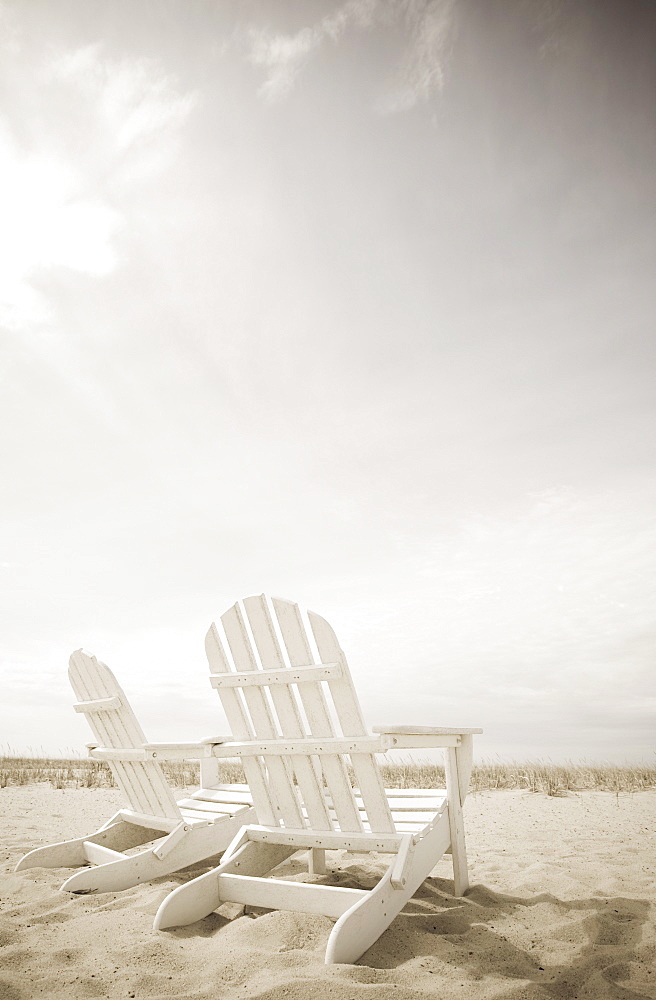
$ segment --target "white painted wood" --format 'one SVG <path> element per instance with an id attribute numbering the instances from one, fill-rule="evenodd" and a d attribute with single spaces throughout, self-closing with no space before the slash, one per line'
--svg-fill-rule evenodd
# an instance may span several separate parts
<path id="1" fill-rule="evenodd" d="M 345 660 L 330 626 L 316 614 L 309 617 L 321 664 L 317 662 L 297 608 L 289 602 L 273 601 L 274 617 L 265 598 L 247 598 L 245 619 L 238 604 L 221 618 L 233 659 L 214 647 L 210 664 L 216 674 L 258 674 L 261 684 L 227 685 L 218 693 L 232 702 L 232 746 L 249 747 L 243 762 L 259 780 L 263 804 L 273 805 L 262 826 L 243 828 L 228 849 L 224 865 L 176 890 L 159 911 L 156 926 L 186 923 L 212 911 L 222 900 L 324 913 L 339 918 L 328 945 L 327 961 L 354 961 L 379 935 L 452 843 L 456 893 L 467 888 L 461 806 L 471 769 L 471 731 L 402 727 L 381 729 L 377 738 L 368 737 Z M 175 816 L 159 816 L 159 791 L 148 784 L 146 767 L 157 767 L 157 759 L 114 761 L 131 795 L 132 808 L 117 815 L 170 832 L 149 850 L 124 858 L 112 843 L 95 848 L 90 837 L 75 846 L 62 846 L 62 854 L 90 851 L 94 857 L 113 859 L 75 875 L 64 885 L 71 891 L 103 891 L 161 875 L 198 859 L 216 853 L 216 828 L 237 830 L 249 808 L 248 789 L 226 788 L 234 809 L 221 800 L 218 789 L 204 789 L 177 805 Z M 298 848 L 309 850 L 314 871 L 325 867 L 325 850 L 338 847 L 397 854 L 386 876 L 371 893 L 260 877 Z M 439 790 L 384 790 L 374 755 L 393 741 L 447 746 L 447 799 Z M 120 719 L 121 708 L 88 712 L 101 752 L 133 752 L 143 745 Z M 93 684 L 93 671 L 84 660 L 81 702 L 104 702 L 119 696 L 110 686 Z M 199 745 L 149 745 L 149 753 L 189 753 Z M 354 793 L 348 783 L 342 754 L 350 753 L 360 788 Z M 340 679 L 316 675 L 326 663 L 338 663 L 343 670 Z M 342 733 L 333 728 L 324 688 L 329 689 Z M 294 668 L 314 671 L 300 681 L 284 682 Z M 217 741 L 210 749 L 213 757 L 226 756 L 231 748 Z M 278 638 L 279 631 L 291 666 L 287 667 Z M 216 646 L 210 631 L 208 647 Z M 305 732 L 304 714 L 311 732 Z"/>
<path id="2" fill-rule="evenodd" d="M 328 685 L 344 736 L 364 736 L 367 732 L 346 660 L 331 626 L 317 614 L 309 611 L 308 618 L 320 656 L 323 662 L 334 661 L 343 664 L 343 676 L 339 679 L 330 681 Z M 393 832 L 395 827 L 386 799 L 381 774 L 372 752 L 351 752 L 351 760 L 370 824 L 378 832 Z M 381 736 L 383 744 L 386 738 Z"/>
<path id="3" fill-rule="evenodd" d="M 408 796 L 413 797 L 434 797 L 438 798 L 446 796 L 446 789 L 419 788 L 407 787 L 400 787 L 398 788 L 385 788 L 385 792 L 389 800 L 393 798 Z M 359 790 L 356 787 L 355 791 L 357 796 Z"/>
<path id="4" fill-rule="evenodd" d="M 448 845 L 450 833 L 447 816 L 443 816 L 425 838 L 415 845 L 412 854 L 412 861 L 405 885 L 402 889 L 395 889 L 391 882 L 392 866 L 377 886 L 339 918 L 329 937 L 326 954 L 325 964 L 354 963 L 374 944 L 426 878 Z"/>
<path id="5" fill-rule="evenodd" d="M 190 796 L 192 800 L 198 799 L 204 801 L 219 803 L 223 803 L 227 805 L 252 805 L 252 795 L 248 785 L 234 786 L 223 784 L 219 784 L 215 787 L 204 786 Z"/>
<path id="6" fill-rule="evenodd" d="M 402 841 L 402 834 L 380 834 L 331 831 L 285 830 L 281 828 L 250 825 L 248 831 L 250 839 L 256 842 L 288 844 L 298 849 L 317 848 L 335 850 L 339 849 L 365 851 L 376 851 L 382 853 L 396 853 Z"/>
<path id="7" fill-rule="evenodd" d="M 200 811 L 215 818 L 225 815 L 234 815 L 240 808 L 244 808 L 243 804 L 229 803 L 222 799 L 215 801 L 199 798 L 196 792 L 196 797 L 182 799 L 178 800 L 178 805 L 183 813 L 187 810 L 196 812 Z"/>
<path id="8" fill-rule="evenodd" d="M 244 758 L 243 763 L 246 778 L 252 794 L 257 803 L 257 812 L 261 821 L 267 823 L 277 823 L 278 819 L 271 798 L 262 760 Z M 254 734 L 239 691 L 231 689 L 226 689 L 221 692 L 221 702 L 233 734 L 238 739 L 252 739 Z M 216 624 L 213 623 L 206 636 L 205 647 L 211 671 L 215 673 L 229 672 L 230 666 Z"/>
<path id="9" fill-rule="evenodd" d="M 117 699 L 120 706 L 112 710 L 91 710 L 84 713 L 100 747 L 118 753 L 135 751 L 145 743 L 145 736 L 123 692 L 111 670 L 95 657 L 80 649 L 71 655 L 69 662 L 69 678 L 79 704 Z M 173 794 L 158 764 L 154 761 L 124 760 L 109 760 L 112 772 L 130 807 L 138 812 L 180 818 Z M 91 750 L 90 754 L 102 760 L 102 750 Z"/>
<path id="10" fill-rule="evenodd" d="M 376 940 L 430 872 L 443 853 L 451 848 L 454 860 L 454 888 L 458 894 L 467 887 L 462 804 L 467 785 L 472 731 L 409 727 L 380 728 L 375 738 L 367 734 L 345 659 L 330 626 L 316 614 L 308 614 L 316 654 L 298 607 L 290 602 L 258 596 L 233 607 L 221 619 L 232 656 L 232 663 L 224 650 L 216 674 L 258 674 L 262 683 L 218 685 L 221 697 L 240 697 L 241 732 L 228 717 L 236 738 L 213 749 L 215 755 L 243 755 L 244 762 L 262 761 L 263 780 L 274 807 L 274 818 L 244 827 L 226 851 L 222 865 L 176 890 L 161 906 L 154 925 L 159 928 L 193 922 L 225 902 L 294 909 L 338 917 L 326 951 L 326 962 L 354 962 Z M 340 849 L 396 854 L 384 878 L 370 893 L 264 877 L 281 858 L 297 850 L 308 850 L 310 872 L 325 872 L 325 850 Z M 419 746 L 438 745 L 446 749 L 447 789 L 384 789 L 374 752 L 402 743 Z M 278 780 L 273 771 L 272 760 L 283 764 L 286 782 L 294 775 L 298 783 L 293 789 L 300 815 L 291 821 L 280 806 Z M 340 663 L 341 677 L 322 677 L 314 673 L 306 681 L 284 683 L 294 668 L 321 664 Z M 344 756 L 349 754 L 360 786 L 354 791 L 345 779 Z M 325 688 L 330 692 L 341 734 L 333 724 Z"/>
<path id="11" fill-rule="evenodd" d="M 284 755 L 289 756 L 297 754 L 323 755 L 328 754 L 350 754 L 363 757 L 375 753 L 384 753 L 387 748 L 382 737 L 363 736 L 358 738 L 346 737 L 331 737 L 323 739 L 302 739 L 290 740 L 284 739 L 226 743 L 214 748 L 214 755 L 219 758 Z"/>
<path id="12" fill-rule="evenodd" d="M 287 676 L 289 682 L 314 668 L 287 668 L 282 653 L 268 605 L 264 597 L 245 598 L 244 605 L 252 633 L 261 662 L 267 666 L 274 663 L 276 671 L 262 671 L 263 675 Z M 305 753 L 291 755 L 290 760 L 298 784 L 301 797 L 302 815 L 307 810 L 308 819 L 313 828 L 331 830 L 332 824 L 322 790 L 310 757 Z M 298 705 L 289 683 L 278 682 L 271 688 L 270 693 L 281 728 L 286 738 L 302 739 L 306 735 Z M 334 674 L 335 670 L 341 669 L 338 664 L 331 664 L 322 669 L 330 668 L 329 674 Z"/>
<path id="13" fill-rule="evenodd" d="M 286 881 L 272 878 L 258 878 L 251 876 L 223 874 L 217 876 L 219 896 L 221 900 L 267 908 L 320 914 L 334 918 L 339 917 L 367 894 L 367 890 L 328 886 Z"/>
<path id="14" fill-rule="evenodd" d="M 76 692 L 81 700 L 87 701 L 105 697 L 117 696 L 122 700 L 121 708 L 115 711 L 88 714 L 87 718 L 94 734 L 106 747 L 121 748 L 138 747 L 143 738 L 143 733 L 111 672 L 107 667 L 95 658 L 80 651 L 71 657 L 69 665 L 69 675 L 75 691 L 77 680 L 79 688 Z M 135 765 L 115 763 L 110 765 L 120 786 L 122 781 L 127 791 L 129 803 L 133 808 L 147 812 L 161 812 L 165 815 L 175 815 L 175 806 L 167 786 L 157 771 L 139 764 Z"/>
<path id="15" fill-rule="evenodd" d="M 219 785 L 221 780 L 221 767 L 217 758 L 213 757 L 208 759 L 206 758 L 200 760 L 200 780 L 202 788 L 208 788 Z"/>
<path id="16" fill-rule="evenodd" d="M 166 832 L 170 832 L 178 825 L 180 816 L 173 818 L 149 815 L 141 813 L 128 809 L 119 810 L 120 817 L 126 821 L 146 828 Z"/>
<path id="17" fill-rule="evenodd" d="M 139 846 L 159 835 L 158 831 L 150 831 L 118 820 L 114 824 L 87 836 L 49 845 L 34 849 L 23 856 L 15 867 L 15 871 L 38 867 L 49 868 L 78 867 L 86 864 L 88 860 L 85 850 L 85 844 L 92 842 L 120 852 Z"/>
<path id="18" fill-rule="evenodd" d="M 423 812 L 434 813 L 446 799 L 446 793 L 442 796 L 411 797 L 409 796 L 402 797 L 393 796 L 388 793 L 388 803 L 393 814 L 404 812 Z"/>
<path id="19" fill-rule="evenodd" d="M 109 697 L 111 698 L 99 699 L 89 701 L 74 703 L 73 707 L 76 712 L 81 713 L 96 712 L 114 710 L 121 708 L 121 700 L 117 697 Z"/>
<path id="20" fill-rule="evenodd" d="M 70 659 L 69 674 L 76 696 L 86 709 L 85 713 L 95 737 L 92 752 L 112 758 L 124 756 L 124 760 L 112 760 L 110 765 L 128 804 L 95 833 L 75 840 L 47 846 L 28 853 L 19 863 L 19 869 L 37 866 L 52 867 L 76 867 L 92 864 L 67 880 L 62 888 L 74 892 L 116 891 L 149 879 L 159 877 L 224 851 L 242 825 L 256 819 L 248 786 L 218 785 L 213 789 L 201 789 L 196 795 L 210 796 L 209 800 L 189 798 L 182 808 L 178 805 L 158 763 L 143 760 L 144 735 L 126 697 L 110 669 L 88 653 L 77 651 Z M 193 747 L 211 753 L 211 745 L 199 744 L 167 744 L 163 746 Z M 123 852 L 135 847 L 143 849 L 139 854 L 125 856 Z M 229 802 L 221 802 L 224 794 Z"/>
<path id="21" fill-rule="evenodd" d="M 417 824 L 424 825 L 430 820 L 435 813 L 439 813 L 445 808 L 447 800 L 445 791 L 442 796 L 413 799 L 400 799 L 389 800 L 392 816 L 397 830 L 410 822 L 415 828 Z M 370 830 L 370 825 L 363 807 L 359 804 L 363 818 L 363 829 Z M 333 816 L 331 803 L 329 808 Z"/>
<path id="22" fill-rule="evenodd" d="M 454 892 L 456 896 L 463 896 L 469 886 L 468 877 L 464 829 L 457 758 L 455 749 L 448 749 L 445 757 L 451 849 L 454 873 Z"/>
<path id="23" fill-rule="evenodd" d="M 122 763 L 149 762 L 148 756 L 142 748 L 118 749 L 103 747 L 96 747 L 88 751 L 89 758 L 110 763 Z"/>
<path id="24" fill-rule="evenodd" d="M 342 756 L 336 754 L 321 757 L 318 766 L 319 773 L 325 781 L 333 800 L 340 829 L 356 832 L 362 830 L 362 822 L 354 802 L 345 762 Z M 293 667 L 311 662 L 314 656 L 298 604 L 274 597 L 271 603 L 289 661 Z M 298 685 L 298 691 L 312 736 L 325 738 L 334 736 L 334 729 L 322 683 L 307 682 Z"/>
<path id="25" fill-rule="evenodd" d="M 277 816 L 285 825 L 296 826 L 302 825 L 299 800 L 292 778 L 291 762 L 278 754 L 274 750 L 266 762 L 266 769 L 269 776 L 269 795 L 276 811 Z M 240 606 L 236 604 L 220 617 L 235 665 L 237 672 L 251 672 L 258 669 L 256 657 Z M 275 740 L 279 734 L 264 692 L 258 687 L 246 687 L 239 690 L 244 700 L 255 736 L 260 740 Z M 255 796 L 256 807 L 260 804 Z M 219 689 L 220 696 L 225 693 Z"/>
<path id="26" fill-rule="evenodd" d="M 460 745 L 462 737 L 458 735 L 436 735 L 432 736 L 414 735 L 402 735 L 380 734 L 380 738 L 389 740 L 388 748 L 395 749 L 426 748 L 424 749 L 454 747 Z"/>
<path id="27" fill-rule="evenodd" d="M 92 701 L 107 697 L 117 696 L 118 686 L 116 680 L 106 666 L 82 650 L 77 650 L 69 659 L 69 678 L 77 697 L 81 701 Z M 98 744 L 115 748 L 138 747 L 143 741 L 143 733 L 135 719 L 126 717 L 124 712 L 120 712 L 120 721 L 124 723 L 122 731 L 117 731 L 117 715 L 113 713 L 103 717 L 102 713 L 91 713 L 86 717 Z M 112 762 L 110 766 L 115 779 L 131 806 L 138 809 L 149 809 L 151 804 L 145 797 L 141 781 L 134 768 L 126 766 L 118 762 Z"/>
<path id="28" fill-rule="evenodd" d="M 461 803 L 463 804 L 468 793 L 473 763 L 473 735 L 463 735 L 461 746 L 456 750 Z"/>
<path id="29" fill-rule="evenodd" d="M 321 848 L 312 848 L 308 853 L 308 872 L 312 875 L 324 875 L 327 873 L 326 864 L 325 849 Z"/>
<path id="30" fill-rule="evenodd" d="M 211 685 L 216 688 L 233 687 L 263 686 L 323 680 L 339 677 L 343 671 L 340 663 L 327 663 L 310 666 L 280 669 L 266 669 L 244 673 L 233 673 L 222 675 L 213 675 L 210 679 Z M 256 598 L 247 600 L 260 600 Z"/>
<path id="31" fill-rule="evenodd" d="M 244 816 L 225 817 L 216 824 L 195 826 L 180 841 L 173 850 L 162 858 L 157 857 L 156 851 L 159 841 L 147 849 L 119 860 L 83 869 L 70 877 L 61 887 L 65 891 L 86 893 L 117 892 L 144 882 L 160 878 L 223 852 L 241 828 Z M 125 825 L 129 830 L 149 834 L 138 827 Z M 250 810 L 246 817 L 246 822 L 255 818 L 254 810 Z M 150 831 L 150 840 L 159 835 Z M 82 859 L 79 864 L 86 863 Z"/>
<path id="32" fill-rule="evenodd" d="M 418 823 L 424 825 L 429 822 L 433 815 L 445 807 L 445 803 L 439 810 L 432 810 L 428 811 L 422 810 L 411 811 L 403 810 L 393 810 L 392 815 L 395 821 L 395 825 L 399 823 Z"/>
<path id="33" fill-rule="evenodd" d="M 85 858 L 89 863 L 96 864 L 102 864 L 114 860 L 119 860 L 126 857 L 125 853 L 116 851 L 92 841 L 86 840 L 83 845 Z"/>
<path id="34" fill-rule="evenodd" d="M 166 837 L 161 840 L 153 850 L 154 855 L 161 860 L 171 853 L 171 852 L 192 829 L 190 823 L 180 822 Z"/>
<path id="35" fill-rule="evenodd" d="M 412 870 L 413 853 L 415 844 L 412 834 L 405 834 L 402 839 L 396 858 L 392 865 L 390 873 L 390 883 L 394 889 L 403 889 Z"/>
<path id="36" fill-rule="evenodd" d="M 316 676 L 297 683 L 283 683 L 293 667 L 319 666 L 297 605 L 261 597 L 244 599 L 245 618 L 238 604 L 221 618 L 234 663 L 234 670 L 224 650 L 216 674 L 259 673 L 260 684 L 219 685 L 220 696 L 241 696 L 241 732 L 228 717 L 236 738 L 212 750 L 217 755 L 242 753 L 245 764 L 262 760 L 263 779 L 275 807 L 274 817 L 244 828 L 227 850 L 222 865 L 176 890 L 161 906 L 154 926 L 163 927 L 193 922 L 215 909 L 222 901 L 330 914 L 338 918 L 328 943 L 326 962 L 354 962 L 379 937 L 447 849 L 453 852 L 456 894 L 467 888 L 462 809 L 470 764 L 472 731 L 409 727 L 378 728 L 378 737 L 368 737 L 343 654 L 328 623 L 311 612 L 308 617 L 321 663 L 339 663 L 343 669 L 340 678 Z M 286 852 L 309 850 L 311 871 L 325 871 L 325 850 L 341 848 L 396 854 L 386 875 L 371 893 L 293 882 L 264 877 Z M 439 745 L 446 749 L 447 790 L 384 789 L 374 752 L 398 745 Z M 279 802 L 279 782 L 272 769 L 272 761 L 283 763 L 286 782 L 295 774 L 299 817 L 290 821 Z M 349 754 L 360 786 L 355 792 L 345 780 L 344 757 Z M 328 687 L 342 733 L 335 732 L 324 687 Z M 324 830 L 315 822 L 317 809 L 328 814 Z M 303 770 L 302 758 L 313 765 Z M 274 851 L 268 859 L 261 851 Z M 307 735 L 303 714 L 311 731 Z"/>
<path id="37" fill-rule="evenodd" d="M 224 874 L 237 874 L 258 877 L 264 875 L 294 853 L 294 848 L 276 844 L 259 844 L 247 842 L 218 867 L 178 887 L 163 901 L 158 910 L 153 925 L 155 930 L 162 930 L 174 926 L 185 926 L 205 917 L 215 910 L 222 902 L 219 886 L 219 875 Z"/>
<path id="38" fill-rule="evenodd" d="M 235 813 L 225 810 L 219 813 L 215 811 L 198 807 L 192 808 L 182 808 L 181 810 L 184 821 L 191 825 L 196 825 L 200 822 L 207 823 L 213 823 L 218 822 L 226 816 L 235 815 Z"/>
<path id="39" fill-rule="evenodd" d="M 144 743 L 143 748 L 147 755 L 164 759 L 201 759 L 213 757 L 213 747 L 227 741 L 233 737 L 226 737 L 225 740 L 219 741 L 215 744 L 206 742 L 200 743 L 185 742 L 181 743 L 157 743 L 150 742 Z"/>
<path id="40" fill-rule="evenodd" d="M 451 735 L 480 734 L 484 731 L 479 728 L 430 727 L 420 726 L 374 726 L 371 730 L 375 733 L 384 733 L 392 735 Z"/>

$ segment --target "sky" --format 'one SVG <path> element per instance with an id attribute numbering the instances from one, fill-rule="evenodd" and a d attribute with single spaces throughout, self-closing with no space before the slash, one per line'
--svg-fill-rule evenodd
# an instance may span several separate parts
<path id="1" fill-rule="evenodd" d="M 14 752 L 81 753 L 91 734 L 73 708 L 66 670 L 69 653 L 84 646 L 115 670 L 150 740 L 192 740 L 227 731 L 218 699 L 208 684 L 203 641 L 208 624 L 241 597 L 264 592 L 294 600 L 329 619 L 347 655 L 368 724 L 482 726 L 477 758 L 654 762 L 656 702 L 655 76 L 656 10 L 651 0 L 259 0 L 0 0 L 0 476 L 1 745 Z"/>

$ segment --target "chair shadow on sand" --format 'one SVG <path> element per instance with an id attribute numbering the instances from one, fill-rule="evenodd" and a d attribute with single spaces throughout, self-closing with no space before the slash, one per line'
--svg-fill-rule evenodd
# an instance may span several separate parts
<path id="1" fill-rule="evenodd" d="M 498 892 L 483 885 L 474 885 L 463 899 L 454 899 L 449 879 L 428 878 L 397 919 L 405 928 L 391 928 L 363 957 L 360 963 L 381 968 L 393 968 L 417 956 L 417 946 L 423 933 L 433 938 L 423 953 L 451 965 L 466 968 L 469 976 L 480 978 L 491 976 L 522 980 L 517 992 L 524 996 L 527 981 L 539 986 L 543 994 L 560 998 L 581 995 L 595 980 L 600 984 L 596 995 L 622 1000 L 636 1000 L 650 995 L 621 985 L 618 981 L 630 978 L 629 964 L 639 959 L 636 953 L 650 909 L 649 901 L 622 897 L 599 897 L 563 900 L 547 892 L 527 897 Z M 434 936 L 440 936 L 440 945 L 435 947 Z M 549 951 L 557 960 L 549 959 Z"/>
<path id="2" fill-rule="evenodd" d="M 497 892 L 483 885 L 474 885 L 463 898 L 454 898 L 452 880 L 430 876 L 390 926 L 355 966 L 390 971 L 410 962 L 425 959 L 426 972 L 439 976 L 445 965 L 465 971 L 472 982 L 490 977 L 517 981 L 517 997 L 528 998 L 533 987 L 540 989 L 536 996 L 571 997 L 588 994 L 596 982 L 595 996 L 617 1000 L 645 1000 L 650 994 L 622 986 L 620 980 L 630 977 L 629 963 L 640 960 L 636 953 L 650 909 L 649 901 L 622 897 L 597 897 L 563 900 L 546 891 L 529 897 Z M 369 889 L 380 876 L 361 866 L 353 856 L 354 862 L 314 880 L 329 885 Z M 180 938 L 220 936 L 229 921 L 217 912 L 192 925 L 167 931 Z M 308 878 L 305 867 L 290 859 L 285 866 L 285 877 Z M 246 908 L 252 917 L 269 911 Z M 510 983 L 505 997 L 511 1000 L 515 991 Z M 556 962 L 548 957 L 549 951 L 559 958 Z"/>

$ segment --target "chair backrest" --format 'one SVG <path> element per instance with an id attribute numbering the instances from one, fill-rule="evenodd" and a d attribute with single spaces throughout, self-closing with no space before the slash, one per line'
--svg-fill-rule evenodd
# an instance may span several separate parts
<path id="1" fill-rule="evenodd" d="M 94 656 L 80 649 L 71 655 L 69 662 L 69 678 L 78 701 L 74 710 L 84 713 L 99 746 L 114 749 L 135 749 L 147 741 L 126 697 L 111 670 Z M 182 818 L 172 792 L 159 764 L 154 761 L 144 762 L 110 761 L 109 765 L 115 780 L 134 812 L 157 817 Z"/>
<path id="2" fill-rule="evenodd" d="M 212 673 L 211 684 L 217 688 L 235 741 L 265 741 L 267 753 L 241 758 L 260 823 L 295 829 L 363 831 L 363 818 L 373 833 L 393 833 L 395 829 L 377 762 L 372 752 L 330 753 L 290 752 L 289 746 L 302 739 L 368 736 L 346 660 L 332 629 L 322 617 L 308 612 L 309 630 L 296 603 L 263 595 L 244 599 L 222 614 L 220 627 L 213 623 L 206 637 L 206 649 Z M 363 805 L 357 801 L 346 769 L 349 756 Z"/>

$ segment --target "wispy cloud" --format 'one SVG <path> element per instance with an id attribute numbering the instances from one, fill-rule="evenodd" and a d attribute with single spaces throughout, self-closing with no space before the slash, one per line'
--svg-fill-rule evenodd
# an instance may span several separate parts
<path id="1" fill-rule="evenodd" d="M 177 80 L 163 73 L 159 66 L 151 60 L 134 58 L 117 60 L 106 58 L 100 45 L 90 45 L 74 51 L 61 53 L 52 62 L 45 75 L 48 82 L 53 82 L 70 93 L 77 103 L 77 123 L 89 122 L 90 112 L 93 116 L 93 134 L 97 145 L 105 155 L 109 154 L 111 166 L 125 174 L 143 176 L 163 168 L 170 159 L 176 135 L 197 103 L 196 93 L 179 94 Z"/>
<path id="2" fill-rule="evenodd" d="M 402 50 L 397 66 L 378 103 L 378 110 L 384 113 L 406 111 L 419 102 L 427 100 L 443 87 L 449 51 L 455 23 L 455 0 L 407 0 L 401 3 L 392 3 L 388 0 L 349 0 L 333 13 L 289 36 L 262 29 L 250 33 L 250 58 L 253 63 L 264 68 L 268 76 L 258 91 L 261 97 L 270 102 L 281 100 L 289 94 L 310 58 L 325 44 L 336 43 L 350 30 L 364 30 L 380 25 L 397 33 L 402 41 Z"/>
<path id="3" fill-rule="evenodd" d="M 260 88 L 259 93 L 265 100 L 273 102 L 286 96 L 291 90 L 303 66 L 312 52 L 319 48 L 324 39 L 324 33 L 320 27 L 304 29 L 293 36 L 273 35 L 263 31 L 251 32 L 251 61 L 256 65 L 262 66 L 267 70 L 268 78 Z"/>
<path id="4" fill-rule="evenodd" d="M 268 72 L 268 77 L 258 93 L 267 101 L 276 101 L 286 96 L 291 90 L 308 58 L 326 42 L 337 42 L 345 32 L 351 28 L 366 29 L 381 17 L 385 3 L 380 0 L 347 0 L 340 8 L 323 18 L 315 25 L 306 27 L 293 35 L 283 35 L 264 30 L 251 31 L 250 36 L 251 47 L 250 58 L 255 65 L 263 66 Z"/>
<path id="5" fill-rule="evenodd" d="M 410 34 L 410 41 L 406 46 L 401 60 L 401 64 L 387 93 L 379 103 L 379 110 L 388 113 L 405 111 L 430 98 L 443 89 L 455 26 L 455 14 L 456 0 L 411 0 L 407 5 L 406 20 Z"/>

